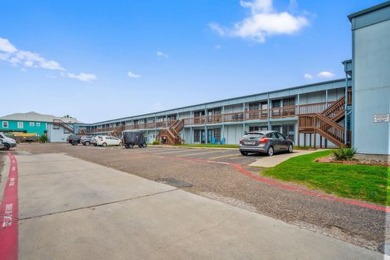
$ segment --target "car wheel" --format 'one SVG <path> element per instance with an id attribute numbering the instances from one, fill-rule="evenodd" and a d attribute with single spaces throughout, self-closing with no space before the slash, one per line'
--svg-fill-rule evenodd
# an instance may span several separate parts
<path id="1" fill-rule="evenodd" d="M 125 147 L 127 150 L 129 147 L 129 145 L 126 144 Z"/>
<path id="2" fill-rule="evenodd" d="M 79 143 L 76 141 L 72 141 L 72 145 L 77 145 Z"/>
<path id="3" fill-rule="evenodd" d="M 90 144 L 91 143 L 87 141 L 86 143 L 85 141 L 85 145 L 89 146 Z"/>
<path id="4" fill-rule="evenodd" d="M 273 146 L 270 146 L 267 151 L 268 156 L 273 156 L 274 154 L 274 150 Z"/>
<path id="5" fill-rule="evenodd" d="M 11 149 L 10 148 L 10 145 L 8 144 L 4 144 L 4 148 L 2 149 L 7 150 Z"/>
<path id="6" fill-rule="evenodd" d="M 103 143 L 102 146 L 105 147 L 107 146 L 107 143 Z"/>
<path id="7" fill-rule="evenodd" d="M 288 147 L 288 152 L 291 153 L 293 152 L 293 146 L 291 143 Z"/>
<path id="8" fill-rule="evenodd" d="M 242 151 L 241 150 L 241 154 L 244 156 L 247 156 L 248 154 L 248 152 Z"/>
<path id="9" fill-rule="evenodd" d="M 144 146 L 141 144 L 139 144 L 138 147 L 141 148 Z"/>

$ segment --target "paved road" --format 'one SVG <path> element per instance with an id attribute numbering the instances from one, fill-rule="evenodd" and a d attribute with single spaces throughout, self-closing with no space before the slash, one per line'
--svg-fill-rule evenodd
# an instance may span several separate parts
<path id="1" fill-rule="evenodd" d="M 309 196 L 300 191 L 302 187 L 292 186 L 299 189 L 293 191 L 287 187 L 270 184 L 265 177 L 260 181 L 252 176 L 258 176 L 259 169 L 246 166 L 258 160 L 263 161 L 269 157 L 255 156 L 243 157 L 235 150 L 186 149 L 172 148 L 122 149 L 115 147 L 103 148 L 76 146 L 61 144 L 30 145 L 26 144 L 18 147 L 13 153 L 23 155 L 50 153 L 64 153 L 90 162 L 94 162 L 157 182 L 167 183 L 182 190 L 187 191 L 243 209 L 289 223 L 299 227 L 332 237 L 374 250 L 378 250 L 386 241 L 386 216 L 384 212 L 372 209 L 348 204 L 343 202 L 326 199 L 316 196 Z M 243 173 L 253 174 L 251 176 Z"/>
<path id="2" fill-rule="evenodd" d="M 190 193 L 172 186 L 144 179 L 134 175 L 59 153 L 33 154 L 19 150 L 15 152 L 19 173 L 19 259 L 225 259 L 383 259 L 383 255 L 348 243 L 243 209 Z M 200 166 L 210 168 L 210 164 L 193 160 L 189 161 L 170 160 L 164 155 L 164 159 L 170 163 L 178 161 L 177 171 Z M 115 164 L 123 161 L 120 156 L 114 156 L 119 150 L 105 149 L 106 164 Z M 145 163 L 134 151 L 125 151 L 126 158 L 135 158 Z M 223 164 L 217 169 L 224 174 L 230 174 Z M 161 153 L 170 151 L 144 150 L 143 153 Z M 128 164 L 133 165 L 136 171 L 141 170 L 134 164 L 135 160 L 127 160 Z M 9 159 L 2 174 L 9 168 Z M 162 156 L 156 154 L 152 159 Z M 205 174 L 214 174 L 212 170 Z M 89 155 L 94 154 L 89 148 Z M 208 151 L 202 151 L 203 156 Z M 198 172 L 190 171 L 192 175 Z M 109 151 L 115 151 L 112 155 Z"/>

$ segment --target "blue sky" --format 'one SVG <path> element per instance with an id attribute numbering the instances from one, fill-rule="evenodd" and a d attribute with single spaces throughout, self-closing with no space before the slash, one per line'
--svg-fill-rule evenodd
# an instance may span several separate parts
<path id="1" fill-rule="evenodd" d="M 383 2 L 372 0 L 341 1 L 337 0 L 320 1 L 306 0 L 246 0 L 152 0 L 146 1 L 124 0 L 85 0 L 81 1 L 39 0 L 1 0 L 0 5 L 0 87 L 2 94 L 0 116 L 31 111 L 58 116 L 69 115 L 87 123 L 153 112 L 302 85 L 344 77 L 342 61 L 352 58 L 351 27 L 347 15 Z"/>

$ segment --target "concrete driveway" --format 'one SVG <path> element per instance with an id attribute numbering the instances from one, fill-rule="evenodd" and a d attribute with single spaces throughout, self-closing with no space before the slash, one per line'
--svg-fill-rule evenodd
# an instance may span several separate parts
<path id="1" fill-rule="evenodd" d="M 61 154 L 26 154 L 17 155 L 19 186 L 19 259 L 26 259 L 384 259 L 382 254 L 306 230 L 290 224 L 177 189 L 171 186 L 151 181 L 123 172 Z M 7 178 L 10 162 L 7 158 L 3 171 L 3 179 Z"/>

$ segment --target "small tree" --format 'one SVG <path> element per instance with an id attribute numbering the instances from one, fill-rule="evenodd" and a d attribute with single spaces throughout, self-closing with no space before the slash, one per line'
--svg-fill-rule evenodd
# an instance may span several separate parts
<path id="1" fill-rule="evenodd" d="M 357 151 L 357 149 L 353 148 L 347 148 L 343 147 L 339 149 L 338 149 L 333 152 L 333 154 L 336 160 L 343 161 L 349 161 L 353 160 L 355 155 Z"/>

